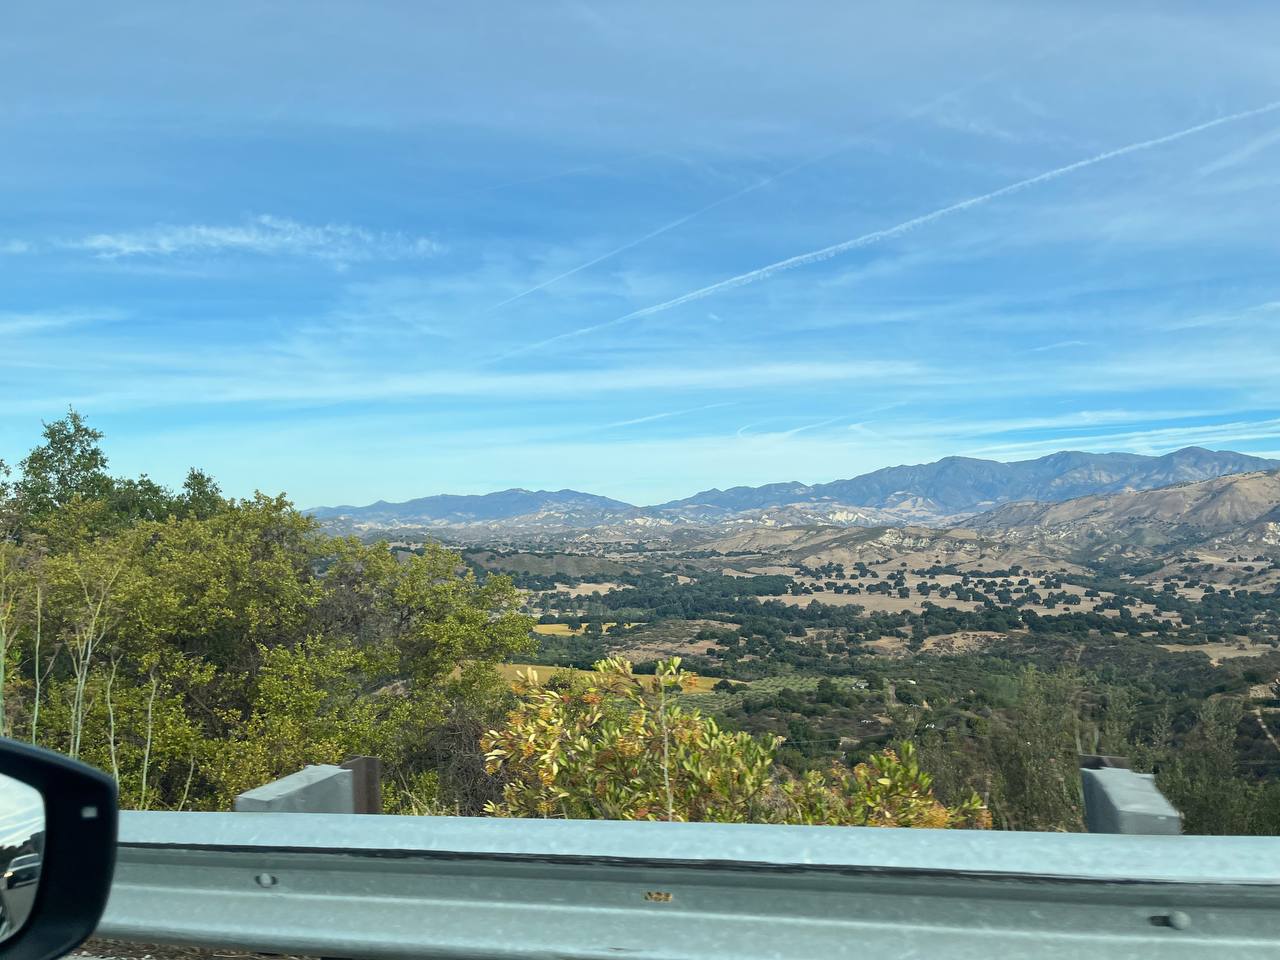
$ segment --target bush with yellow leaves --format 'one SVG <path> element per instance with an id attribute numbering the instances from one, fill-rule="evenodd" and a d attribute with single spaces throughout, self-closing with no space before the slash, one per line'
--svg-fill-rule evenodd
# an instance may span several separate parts
<path id="1" fill-rule="evenodd" d="M 488 772 L 504 781 L 501 800 L 487 805 L 487 812 L 495 816 L 582 819 L 658 820 L 929 827 L 990 827 L 990 817 L 975 794 L 956 807 L 946 807 L 933 796 L 930 777 L 920 769 L 911 744 L 881 753 L 852 769 L 836 766 L 826 774 L 811 772 L 797 780 L 773 765 L 779 740 L 723 730 L 712 719 L 678 704 L 672 692 L 688 680 L 677 657 L 659 664 L 654 677 L 635 676 L 630 663 L 621 659 L 600 660 L 589 679 L 550 686 L 540 685 L 534 671 L 520 677 L 519 702 L 502 729 L 489 731 L 482 740 Z"/>

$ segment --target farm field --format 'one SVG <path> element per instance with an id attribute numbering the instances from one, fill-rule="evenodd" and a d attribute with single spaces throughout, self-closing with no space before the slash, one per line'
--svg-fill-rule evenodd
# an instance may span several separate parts
<path id="1" fill-rule="evenodd" d="M 620 584 L 613 582 L 589 582 L 572 586 L 560 587 L 559 589 L 567 593 L 573 598 L 588 597 L 596 593 L 603 595 L 620 588 Z"/>
<path id="2" fill-rule="evenodd" d="M 787 594 L 763 598 L 780 602 L 789 606 L 806 607 L 815 602 L 829 606 L 859 606 L 868 612 L 919 613 L 926 599 L 936 606 L 956 609 L 977 610 L 981 605 L 972 601 L 963 601 L 948 597 L 923 597 L 916 595 L 906 598 L 881 594 L 860 594 L 856 595 L 828 593 L 797 596 Z"/>
<path id="3" fill-rule="evenodd" d="M 1158 644 L 1161 648 L 1172 653 L 1185 653 L 1198 652 L 1206 654 L 1215 666 L 1226 660 L 1249 657 L 1256 657 L 1266 652 L 1267 648 L 1261 648 L 1248 644 L 1244 644 L 1244 649 L 1240 649 L 1242 642 L 1227 642 L 1229 643 L 1181 644 Z"/>
<path id="4" fill-rule="evenodd" d="M 929 636 L 924 640 L 918 652 L 923 653 L 963 653 L 981 650 L 998 640 L 1004 639 L 1007 635 L 992 631 L 962 631 L 957 633 Z M 905 656 L 917 651 L 910 651 L 905 637 L 887 636 L 867 643 L 868 647 L 891 656 Z"/>

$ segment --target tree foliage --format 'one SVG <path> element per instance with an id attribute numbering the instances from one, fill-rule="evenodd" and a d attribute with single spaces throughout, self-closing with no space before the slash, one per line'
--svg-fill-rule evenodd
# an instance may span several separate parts
<path id="1" fill-rule="evenodd" d="M 402 563 L 387 546 L 326 535 L 282 495 L 226 499 L 206 474 L 192 469 L 179 492 L 147 480 L 111 478 L 95 432 L 74 411 L 44 428 L 44 441 L 22 463 L 19 477 L 0 494 L 0 677 L 2 732 L 63 751 L 114 773 L 126 806 L 175 809 L 226 808 L 237 793 L 313 763 L 334 763 L 354 754 L 373 754 L 384 760 L 390 806 L 401 804 L 401 789 L 459 790 L 474 813 L 489 793 L 478 759 L 469 767 L 441 762 L 440 730 L 478 730 L 501 713 L 507 695 L 491 665 L 529 648 L 531 621 L 519 612 L 519 596 L 507 577 L 493 576 L 480 582 L 456 554 L 432 544 Z"/>
<path id="2" fill-rule="evenodd" d="M 600 661 L 590 679 L 569 687 L 539 685 L 532 671 L 524 679 L 519 702 L 502 727 L 488 732 L 483 741 L 490 773 L 503 779 L 502 797 L 486 807 L 493 815 L 598 819 L 797 823 L 878 826 L 988 826 L 990 821 L 975 795 L 948 809 L 932 795 L 930 778 L 920 768 L 910 744 L 899 754 L 888 750 L 857 766 L 790 778 L 774 762 L 779 740 L 723 730 L 712 719 L 678 704 L 673 691 L 688 678 L 675 658 L 660 662 L 653 677 L 636 677 L 629 662 L 618 658 Z"/>

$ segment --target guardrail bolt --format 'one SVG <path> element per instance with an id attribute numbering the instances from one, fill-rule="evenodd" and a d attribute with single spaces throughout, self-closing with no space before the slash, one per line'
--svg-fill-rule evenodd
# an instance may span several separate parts
<path id="1" fill-rule="evenodd" d="M 277 876 L 264 872 L 256 875 L 255 880 L 259 886 L 266 888 L 274 887 L 278 882 Z"/>
<path id="2" fill-rule="evenodd" d="M 1190 916 L 1186 913 L 1182 911 L 1171 911 L 1171 913 L 1152 916 L 1151 921 L 1153 925 L 1169 927 L 1178 930 L 1184 930 L 1190 927 L 1192 922 Z"/>

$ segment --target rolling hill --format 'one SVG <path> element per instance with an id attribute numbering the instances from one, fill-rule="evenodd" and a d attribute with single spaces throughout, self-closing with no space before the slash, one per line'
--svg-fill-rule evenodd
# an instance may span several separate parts
<path id="1" fill-rule="evenodd" d="M 1280 547 L 1280 470 L 1232 475 L 1151 490 L 1081 497 L 1058 503 L 1016 502 L 967 520 L 963 528 L 984 535 L 1060 551 L 1134 547 L 1152 549 L 1194 545 Z"/>

